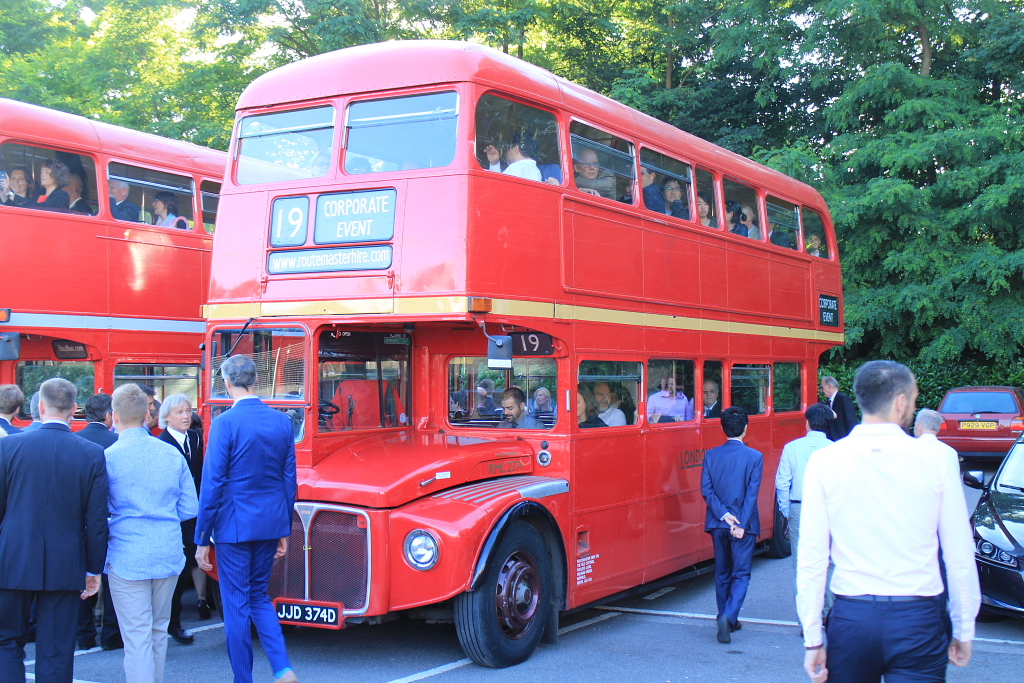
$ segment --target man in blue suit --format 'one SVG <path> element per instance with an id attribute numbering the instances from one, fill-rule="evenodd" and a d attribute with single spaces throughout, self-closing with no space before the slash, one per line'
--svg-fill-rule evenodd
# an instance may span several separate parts
<path id="1" fill-rule="evenodd" d="M 763 468 L 763 456 L 759 451 L 745 446 L 742 440 L 746 435 L 748 419 L 742 408 L 731 407 L 721 412 L 721 422 L 727 441 L 721 446 L 708 450 L 704 459 L 702 475 L 702 494 L 707 504 L 705 531 L 712 536 L 715 552 L 718 641 L 724 643 L 731 643 L 731 632 L 740 629 L 738 616 L 749 585 L 754 547 L 760 529 L 757 501 Z"/>
<path id="2" fill-rule="evenodd" d="M 20 434 L 22 430 L 12 425 L 13 420 L 21 408 L 24 402 L 24 396 L 20 388 L 15 384 L 6 385 L 0 386 L 0 430 L 4 431 L 7 435 Z"/>
<path id="3" fill-rule="evenodd" d="M 291 528 L 292 507 L 297 493 L 296 469 L 292 422 L 285 414 L 265 405 L 253 392 L 257 382 L 256 366 L 250 357 L 238 355 L 226 359 L 220 369 L 228 393 L 234 400 L 233 407 L 216 418 L 212 424 L 203 467 L 201 496 L 195 536 L 197 565 L 210 572 L 209 552 L 211 536 L 216 543 L 227 648 L 236 683 L 253 683 L 253 655 L 250 621 L 254 624 L 271 665 L 277 683 L 295 683 L 297 679 L 291 667 L 277 615 L 268 595 L 268 586 L 274 559 L 285 555 Z"/>

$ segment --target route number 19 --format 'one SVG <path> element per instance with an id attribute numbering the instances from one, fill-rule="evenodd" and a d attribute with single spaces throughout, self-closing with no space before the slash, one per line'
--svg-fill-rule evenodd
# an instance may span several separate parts
<path id="1" fill-rule="evenodd" d="M 304 197 L 293 197 L 279 198 L 275 200 L 272 207 L 271 228 L 271 246 L 279 247 L 284 246 L 300 246 L 305 244 L 307 236 L 309 208 L 309 198 Z"/>

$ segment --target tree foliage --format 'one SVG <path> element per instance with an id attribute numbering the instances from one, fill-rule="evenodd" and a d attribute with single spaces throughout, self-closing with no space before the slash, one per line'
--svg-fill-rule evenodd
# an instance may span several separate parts
<path id="1" fill-rule="evenodd" d="M 838 353 L 848 361 L 879 356 L 943 363 L 1004 363 L 1018 359 L 1024 344 L 1024 234 L 1024 128 L 1024 13 L 1021 0 L 686 0 L 31 0 L 0 0 L 0 94 L 223 149 L 227 143 L 236 99 L 247 83 L 264 71 L 295 60 L 348 46 L 393 39 L 443 38 L 479 41 L 540 65 L 734 151 L 753 157 L 819 187 L 832 207 L 844 263 L 848 346 Z"/>

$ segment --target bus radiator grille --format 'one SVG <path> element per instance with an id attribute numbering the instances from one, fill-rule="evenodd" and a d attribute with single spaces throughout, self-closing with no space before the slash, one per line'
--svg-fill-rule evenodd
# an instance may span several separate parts
<path id="1" fill-rule="evenodd" d="M 268 592 L 271 598 L 283 597 L 302 600 L 305 596 L 305 576 L 306 566 L 304 546 L 305 542 L 303 525 L 297 512 L 293 510 L 291 522 L 291 531 L 288 544 L 288 550 L 284 557 L 275 560 L 271 575 Z"/>
<path id="2" fill-rule="evenodd" d="M 331 510 L 321 510 L 314 517 L 309 537 L 310 573 L 310 600 L 342 603 L 347 610 L 358 610 L 366 607 L 368 579 L 368 529 L 359 527 L 360 515 Z"/>

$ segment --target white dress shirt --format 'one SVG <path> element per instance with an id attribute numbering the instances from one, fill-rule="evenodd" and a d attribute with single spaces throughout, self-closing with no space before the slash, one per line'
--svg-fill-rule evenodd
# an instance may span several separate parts
<path id="1" fill-rule="evenodd" d="M 924 433 L 917 439 L 922 443 L 927 444 L 937 452 L 950 459 L 952 464 L 959 472 L 959 456 L 955 449 L 937 439 L 936 435 L 928 433 Z"/>
<path id="2" fill-rule="evenodd" d="M 804 476 L 797 577 L 797 609 L 804 629 L 805 645 L 810 647 L 822 644 L 821 617 L 830 552 L 835 567 L 830 589 L 837 595 L 934 596 L 943 592 L 938 560 L 940 542 L 947 574 L 953 637 L 962 642 L 974 639 L 975 620 L 980 604 L 980 593 L 967 508 L 957 466 L 928 443 L 908 436 L 898 425 L 889 423 L 856 425 L 849 436 L 812 454 Z"/>
<path id="3" fill-rule="evenodd" d="M 522 178 L 533 180 L 540 182 L 543 178 L 535 160 L 527 158 L 510 163 L 503 172 L 506 174 Z M 500 162 L 490 165 L 489 170 L 501 172 Z"/>

